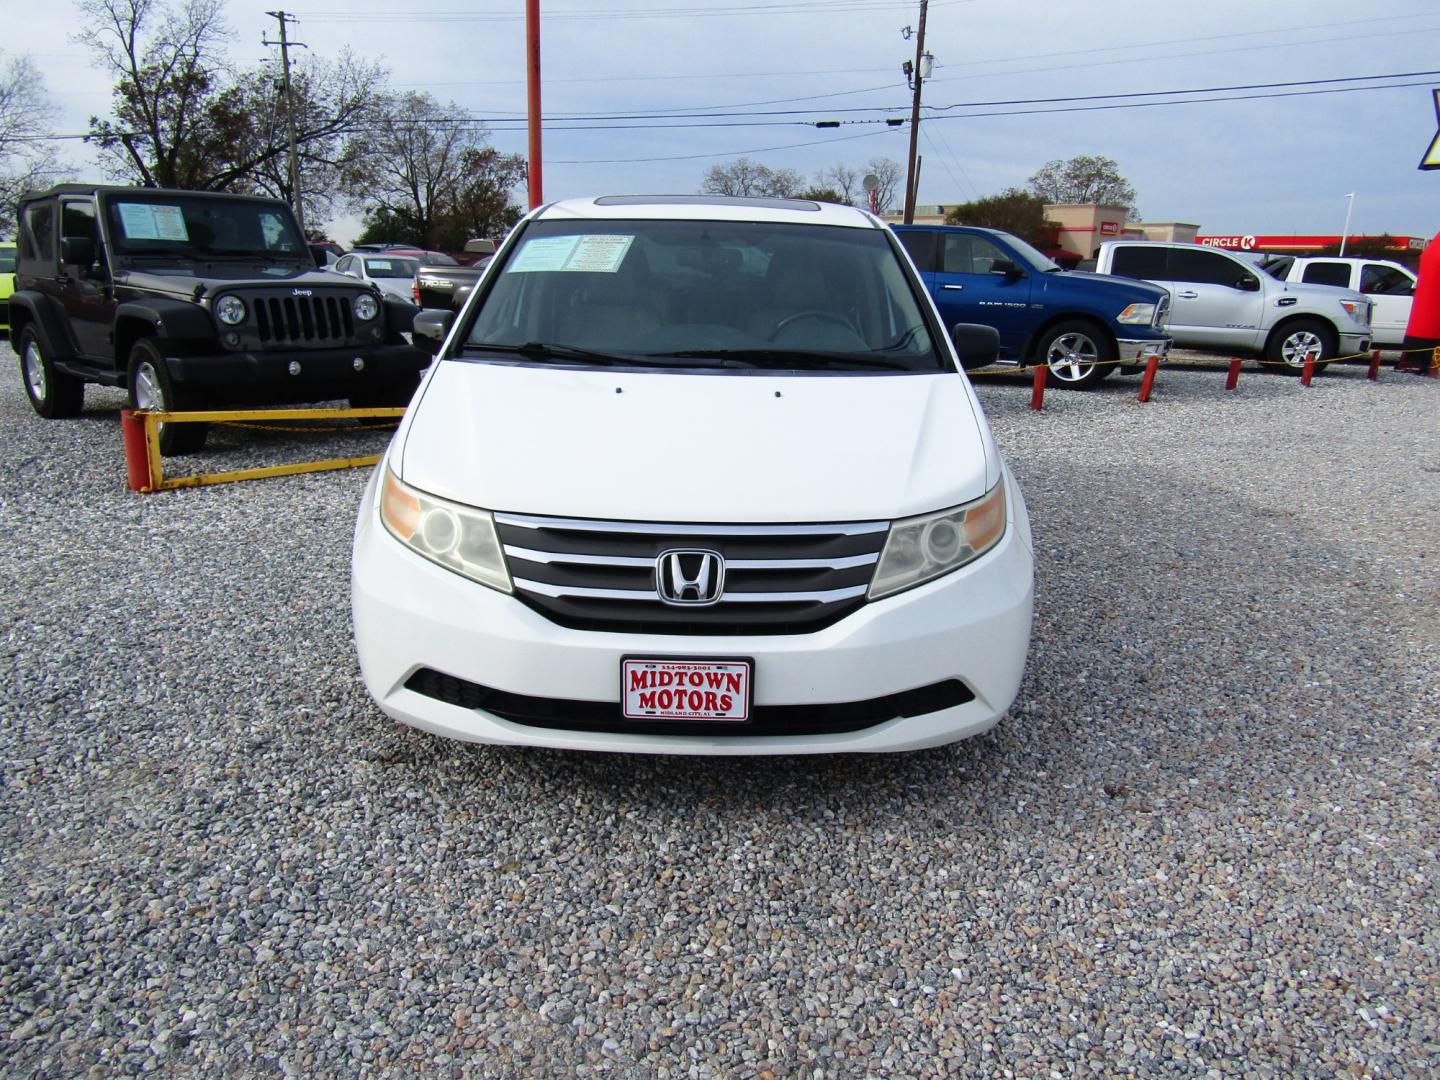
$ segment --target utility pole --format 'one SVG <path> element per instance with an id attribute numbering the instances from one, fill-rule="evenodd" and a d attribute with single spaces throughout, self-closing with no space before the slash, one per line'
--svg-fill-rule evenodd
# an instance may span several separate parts
<path id="1" fill-rule="evenodd" d="M 529 205 L 532 210 L 543 203 L 542 162 L 541 66 L 540 61 L 540 21 L 539 0 L 526 0 L 527 78 L 528 118 L 528 183 Z"/>
<path id="2" fill-rule="evenodd" d="M 283 91 L 285 96 L 289 151 L 289 177 L 295 215 L 303 237 L 305 228 L 298 156 L 294 101 L 290 74 L 289 47 L 306 48 L 304 43 L 288 41 L 286 24 L 299 21 L 284 10 L 266 12 L 280 23 L 279 37 L 283 74 Z M 262 37 L 262 44 L 269 46 L 277 44 Z"/>
<path id="3" fill-rule="evenodd" d="M 912 71 L 913 81 L 913 92 L 906 190 L 903 217 L 904 224 L 913 224 L 916 199 L 918 131 L 920 119 L 921 92 L 924 75 L 923 70 L 925 32 L 928 0 L 920 0 L 920 7 L 915 58 Z"/>

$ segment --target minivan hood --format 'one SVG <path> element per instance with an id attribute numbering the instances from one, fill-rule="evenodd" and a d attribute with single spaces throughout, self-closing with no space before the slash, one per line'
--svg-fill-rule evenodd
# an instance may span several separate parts
<path id="1" fill-rule="evenodd" d="M 498 511 L 568 517 L 670 522 L 817 522 L 892 519 L 964 503 L 983 495 L 1000 470 L 989 431 L 962 375 L 803 375 L 596 370 L 446 359 L 438 364 L 410 411 L 390 461 L 407 484 L 454 501 Z"/>

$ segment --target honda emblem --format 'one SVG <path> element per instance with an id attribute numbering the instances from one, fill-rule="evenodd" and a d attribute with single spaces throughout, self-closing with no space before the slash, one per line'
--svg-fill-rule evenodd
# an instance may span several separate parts
<path id="1" fill-rule="evenodd" d="M 723 557 L 716 551 L 699 549 L 674 549 L 663 552 L 656 560 L 656 591 L 662 602 L 675 606 L 704 606 L 717 603 L 722 597 L 724 590 L 725 565 Z"/>

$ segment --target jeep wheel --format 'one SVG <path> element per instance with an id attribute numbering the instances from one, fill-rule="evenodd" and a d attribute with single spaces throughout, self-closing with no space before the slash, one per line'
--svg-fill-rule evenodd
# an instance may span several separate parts
<path id="1" fill-rule="evenodd" d="M 135 342 L 130 355 L 130 400 L 132 408 L 159 411 L 183 411 L 186 406 L 176 395 L 163 358 L 155 343 L 148 338 Z M 194 453 L 203 447 L 208 431 L 208 423 L 160 423 L 158 433 L 159 450 L 162 455 L 173 456 Z"/>
<path id="2" fill-rule="evenodd" d="M 1056 324 L 1040 338 L 1039 353 L 1056 385 L 1071 389 L 1090 388 L 1105 378 L 1113 371 L 1115 357 L 1109 343 L 1101 333 L 1086 322 L 1073 321 Z"/>
<path id="3" fill-rule="evenodd" d="M 1267 342 L 1263 362 L 1288 374 L 1299 374 L 1303 372 L 1306 356 L 1313 352 L 1316 358 L 1314 372 L 1320 373 L 1337 354 L 1336 338 L 1332 330 L 1322 321 L 1315 319 L 1297 319 L 1284 325 L 1272 334 Z"/>
<path id="4" fill-rule="evenodd" d="M 44 350 L 34 327 L 28 326 L 22 331 L 19 346 L 21 373 L 26 393 L 35 412 L 45 419 L 62 419 L 79 415 L 83 405 L 84 382 L 80 379 L 58 371 Z"/>

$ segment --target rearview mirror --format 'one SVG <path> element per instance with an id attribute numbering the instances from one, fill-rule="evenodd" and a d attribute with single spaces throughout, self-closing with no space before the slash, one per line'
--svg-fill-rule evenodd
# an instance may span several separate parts
<path id="1" fill-rule="evenodd" d="M 999 332 L 994 327 L 973 323 L 956 323 L 951 330 L 951 337 L 963 368 L 967 370 L 988 366 L 997 362 L 1000 348 Z"/>
<path id="2" fill-rule="evenodd" d="M 433 356 L 438 352 L 453 325 L 455 314 L 454 310 L 436 309 L 424 309 L 415 314 L 412 329 L 412 339 L 415 346 Z"/>

